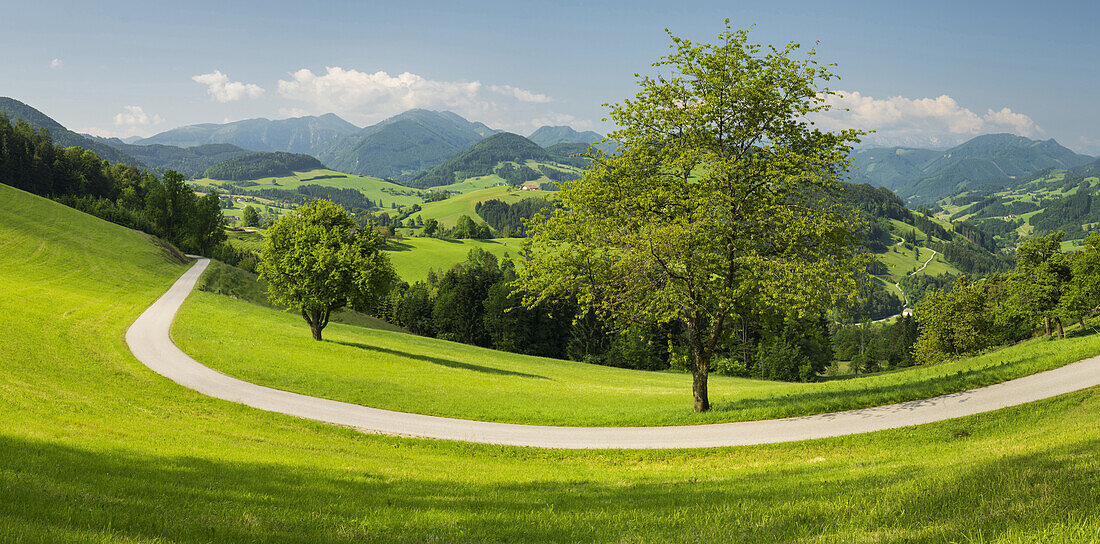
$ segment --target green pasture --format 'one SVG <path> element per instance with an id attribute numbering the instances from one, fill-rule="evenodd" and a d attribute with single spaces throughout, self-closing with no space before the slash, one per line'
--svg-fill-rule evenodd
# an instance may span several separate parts
<path id="1" fill-rule="evenodd" d="M 420 216 L 425 222 L 429 219 L 436 219 L 443 226 L 449 228 L 454 226 L 461 215 L 467 215 L 478 222 L 484 222 L 475 212 L 476 203 L 494 199 L 498 199 L 510 204 L 517 202 L 525 198 L 536 197 L 544 198 L 552 196 L 555 192 L 545 191 L 526 191 L 508 186 L 493 186 L 483 189 L 479 189 L 466 193 L 453 196 L 445 200 L 423 204 L 421 211 L 411 215 L 410 220 Z"/>
<path id="2" fill-rule="evenodd" d="M 185 269 L 143 236 L 0 185 L 0 354 L 0 541 L 17 543 L 402 542 L 915 542 L 1095 542 L 1100 533 L 1100 396 L 1096 389 L 987 414 L 917 427 L 842 438 L 758 447 L 678 451 L 553 451 L 377 436 L 257 410 L 199 395 L 151 372 L 130 355 L 123 339 L 125 330 Z M 206 294 L 187 307 L 215 305 L 232 299 Z"/>
<path id="3" fill-rule="evenodd" d="M 494 254 L 499 258 L 506 255 L 517 258 L 522 238 L 502 238 L 486 240 L 473 240 L 469 239 L 457 240 L 417 237 L 401 238 L 387 241 L 385 250 L 401 279 L 410 283 L 426 280 L 429 270 L 445 271 L 451 268 L 454 264 L 465 261 L 470 250 L 474 248 L 479 248 Z"/>
<path id="4" fill-rule="evenodd" d="M 381 201 L 387 210 L 393 202 L 400 206 L 405 206 L 422 202 L 423 191 L 407 187 L 373 177 L 348 174 L 326 169 L 319 169 L 306 172 L 297 172 L 290 176 L 262 178 L 250 181 L 256 184 L 241 188 L 243 193 L 261 189 L 271 189 L 294 190 L 303 185 L 318 185 L 328 187 L 357 190 L 376 202 Z M 188 182 L 200 189 L 211 187 L 221 184 L 229 184 L 242 185 L 238 182 L 203 178 Z"/>

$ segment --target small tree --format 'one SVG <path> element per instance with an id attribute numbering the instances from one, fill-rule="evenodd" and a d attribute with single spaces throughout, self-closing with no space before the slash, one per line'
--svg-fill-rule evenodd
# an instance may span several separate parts
<path id="1" fill-rule="evenodd" d="M 256 208 L 251 205 L 249 205 L 244 208 L 242 215 L 242 220 L 245 227 L 258 227 L 260 224 L 260 215 Z"/>
<path id="2" fill-rule="evenodd" d="M 398 279 L 387 257 L 381 250 L 385 241 L 369 224 L 361 229 L 344 209 L 327 200 L 313 200 L 290 215 L 277 220 L 269 229 L 259 268 L 261 278 L 268 282 L 268 292 L 272 301 L 301 313 L 311 330 L 314 340 L 322 340 L 321 332 L 328 323 L 332 311 L 348 306 L 363 311 L 370 311 Z"/>
<path id="3" fill-rule="evenodd" d="M 786 315 L 810 312 L 855 293 L 866 261 L 853 241 L 859 218 L 832 198 L 838 180 L 847 171 L 850 145 L 858 141 L 859 131 L 822 132 L 807 119 L 827 108 L 829 69 L 810 58 L 795 59 L 799 44 L 776 48 L 750 44 L 746 31 L 730 29 L 728 21 L 716 44 L 698 44 L 672 36 L 672 52 L 653 65 L 670 74 L 638 78 L 638 95 L 612 107 L 610 116 L 620 128 L 607 137 L 619 144 L 611 156 L 596 152 L 582 180 L 565 184 L 560 194 L 563 206 L 547 218 L 537 216 L 530 221 L 519 283 L 530 293 L 524 300 L 530 306 L 550 298 L 576 296 L 582 307 L 612 317 L 619 326 L 674 324 L 680 342 L 688 350 L 695 410 L 710 409 L 706 380 L 715 351 L 736 325 L 762 313 Z"/>

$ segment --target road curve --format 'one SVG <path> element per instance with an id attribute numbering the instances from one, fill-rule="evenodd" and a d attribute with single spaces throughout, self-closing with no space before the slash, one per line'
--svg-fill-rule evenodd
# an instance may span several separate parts
<path id="1" fill-rule="evenodd" d="M 201 258 L 159 299 L 140 316 L 126 332 L 126 340 L 136 358 L 156 372 L 199 393 L 261 409 L 358 429 L 365 432 L 516 446 L 576 449 L 613 448 L 617 449 L 722 447 L 775 443 L 849 435 L 934 422 L 1000 409 L 1100 385 L 1100 357 L 1094 357 L 1052 370 L 987 387 L 910 402 L 842 412 L 773 420 L 682 426 L 648 427 L 564 427 L 525 425 L 475 421 L 389 411 L 293 393 L 256 385 L 221 374 L 192 359 L 173 344 L 168 333 L 175 315 L 209 262 Z"/>

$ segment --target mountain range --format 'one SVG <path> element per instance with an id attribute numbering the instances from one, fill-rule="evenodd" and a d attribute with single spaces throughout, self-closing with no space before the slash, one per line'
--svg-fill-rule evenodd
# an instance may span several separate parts
<path id="1" fill-rule="evenodd" d="M 312 154 L 334 169 L 347 173 L 408 181 L 419 174 L 436 166 L 488 136 L 499 132 L 479 122 L 471 122 L 454 113 L 413 109 L 340 138 L 330 140 L 314 147 Z"/>
<path id="2" fill-rule="evenodd" d="M 1060 145 L 1054 140 L 1034 140 L 1010 134 L 990 134 L 979 136 L 947 150 L 918 149 L 902 147 L 858 149 L 852 152 L 852 181 L 886 187 L 913 203 L 929 204 L 963 190 L 1004 187 L 1012 184 L 1016 179 L 1047 168 L 1069 169 L 1094 161 L 1092 157 L 1078 154 Z"/>

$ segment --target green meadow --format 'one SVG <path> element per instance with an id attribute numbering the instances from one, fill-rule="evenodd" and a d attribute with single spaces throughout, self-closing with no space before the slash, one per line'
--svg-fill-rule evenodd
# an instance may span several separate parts
<path id="1" fill-rule="evenodd" d="M 476 247 L 489 252 L 500 258 L 507 256 L 516 259 L 523 239 L 519 238 L 500 238 L 485 240 L 464 239 L 458 240 L 421 237 L 410 237 L 388 240 L 385 249 L 400 278 L 410 283 L 426 280 L 429 270 L 446 271 L 455 264 L 466 260 L 468 253 Z"/>
<path id="2" fill-rule="evenodd" d="M 252 184 L 244 186 L 242 182 L 209 179 L 205 178 L 189 181 L 200 190 L 222 184 L 233 184 L 239 186 L 244 193 L 261 189 L 271 189 L 294 190 L 303 185 L 317 185 L 336 188 L 357 190 L 376 202 L 381 201 L 387 209 L 395 202 L 400 207 L 422 202 L 421 191 L 373 177 L 348 174 L 326 169 L 318 169 L 305 172 L 296 172 L 291 176 L 260 178 L 246 183 Z"/>
<path id="3" fill-rule="evenodd" d="M 421 211 L 410 215 L 410 219 L 421 218 L 425 221 L 435 219 L 443 226 L 448 228 L 454 227 L 461 215 L 467 215 L 478 222 L 484 222 L 474 210 L 477 203 L 495 199 L 511 204 L 526 198 L 536 197 L 545 198 L 552 196 L 555 192 L 545 191 L 526 191 L 507 186 L 492 186 L 484 189 L 478 189 L 451 197 L 441 201 L 423 204 Z"/>
<path id="4" fill-rule="evenodd" d="M 1093 389 L 1015 408 L 936 424 L 849 437 L 760 447 L 677 451 L 553 451 L 377 436 L 257 410 L 201 396 L 151 372 L 131 356 L 122 339 L 127 326 L 179 276 L 186 267 L 143 236 L 4 186 L 0 190 L 0 354 L 0 542 L 188 543 L 225 542 L 685 542 L 1061 542 L 1095 542 L 1100 537 L 1100 395 Z M 194 296 L 187 309 L 228 304 L 230 315 L 248 311 L 225 296 Z"/>

